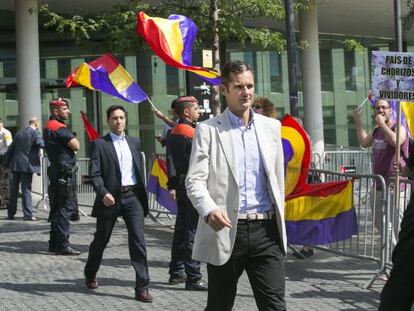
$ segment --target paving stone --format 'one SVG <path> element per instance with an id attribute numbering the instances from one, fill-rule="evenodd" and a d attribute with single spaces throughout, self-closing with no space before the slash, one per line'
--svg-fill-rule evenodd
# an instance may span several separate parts
<path id="1" fill-rule="evenodd" d="M 21 219 L 21 204 L 15 221 L 7 221 L 7 211 L 0 208 L 0 310 L 123 310 L 179 311 L 204 310 L 207 293 L 185 291 L 183 284 L 172 286 L 168 285 L 168 269 L 173 221 L 166 217 L 161 219 L 163 225 L 155 223 L 150 219 L 146 219 L 146 236 L 151 284 L 151 292 L 155 298 L 153 304 L 144 304 L 134 300 L 134 272 L 130 263 L 126 228 L 122 220 L 117 221 L 110 243 L 105 251 L 103 261 L 97 277 L 100 285 L 97 290 L 89 290 L 84 286 L 83 271 L 89 246 L 95 230 L 95 219 L 90 217 L 81 217 L 80 221 L 72 223 L 71 244 L 83 253 L 79 256 L 57 256 L 47 251 L 50 225 L 47 221 L 48 212 L 42 209 L 35 210 L 35 216 L 41 219 L 36 222 L 26 222 Z M 378 279 L 369 291 L 363 288 L 380 267 L 372 261 L 341 256 L 317 249 L 314 256 L 304 260 L 297 260 L 290 251 L 286 259 L 286 297 L 288 310 L 298 311 L 303 310 L 377 310 L 379 302 L 379 295 L 384 282 Z M 234 307 L 235 311 L 251 311 L 257 309 L 247 275 L 243 274 L 239 282 L 238 291 Z M 206 267 L 202 264 L 202 273 L 206 277 Z M 90 208 L 81 208 L 90 215 Z"/>

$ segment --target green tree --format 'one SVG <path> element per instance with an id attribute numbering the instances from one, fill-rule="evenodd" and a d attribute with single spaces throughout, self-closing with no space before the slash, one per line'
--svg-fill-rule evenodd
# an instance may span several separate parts
<path id="1" fill-rule="evenodd" d="M 144 1 L 130 0 L 113 6 L 110 10 L 95 14 L 89 14 L 66 16 L 54 12 L 46 5 L 41 5 L 40 12 L 47 19 L 43 27 L 52 28 L 61 33 L 66 32 L 71 33 L 75 41 L 80 44 L 93 42 L 104 45 L 107 50 L 116 53 L 123 53 L 127 51 L 135 50 L 146 46 L 135 32 L 136 26 L 136 12 L 144 11 L 151 16 L 165 17 L 173 13 L 188 16 L 195 22 L 199 29 L 197 37 L 197 45 L 212 46 L 214 56 L 213 63 L 218 71 L 220 62 L 219 44 L 232 40 L 238 41 L 242 44 L 250 43 L 257 48 L 275 50 L 279 52 L 283 51 L 287 45 L 283 34 L 275 29 L 277 21 L 281 22 L 284 18 L 284 5 L 283 0 L 202 0 L 160 1 L 156 4 L 150 4 Z M 314 0 L 296 0 L 295 5 L 296 10 L 305 9 L 314 4 Z M 213 110 L 216 115 L 219 111 L 218 95 L 213 93 Z"/>

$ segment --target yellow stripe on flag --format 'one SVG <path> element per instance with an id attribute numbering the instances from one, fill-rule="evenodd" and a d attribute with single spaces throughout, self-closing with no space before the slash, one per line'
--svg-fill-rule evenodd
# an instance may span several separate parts
<path id="1" fill-rule="evenodd" d="M 161 168 L 158 161 L 156 159 L 152 167 L 151 174 L 152 175 L 158 178 L 160 186 L 165 189 L 167 189 L 168 176 L 167 178 L 167 176 Z"/>
<path id="2" fill-rule="evenodd" d="M 77 83 L 90 89 L 95 90 L 95 89 L 91 84 L 90 72 L 90 68 L 88 64 L 84 63 L 79 66 L 77 71 L 76 72 L 74 79 Z"/>
<path id="3" fill-rule="evenodd" d="M 113 85 L 119 93 L 120 93 L 127 89 L 134 81 L 130 74 L 120 65 L 110 74 L 109 73 L 109 77 Z"/>
<path id="4" fill-rule="evenodd" d="M 318 220 L 335 217 L 335 216 L 352 208 L 352 182 L 348 182 L 348 184 L 341 192 L 324 197 L 312 196 L 303 196 L 292 199 L 285 202 L 285 220 L 288 221 L 313 220 Z"/>

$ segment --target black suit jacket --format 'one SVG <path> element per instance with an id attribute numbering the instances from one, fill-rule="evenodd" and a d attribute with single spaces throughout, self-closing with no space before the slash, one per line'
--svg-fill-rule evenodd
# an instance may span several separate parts
<path id="1" fill-rule="evenodd" d="M 41 165 L 40 160 L 40 148 L 44 148 L 44 142 L 40 132 L 36 130 L 31 127 L 27 127 L 27 128 L 20 130 L 16 135 L 6 154 L 4 165 L 7 167 L 10 167 L 11 172 L 16 172 L 35 173 L 40 175 L 40 169 Z"/>
<path id="2" fill-rule="evenodd" d="M 92 212 L 92 217 L 113 217 L 119 213 L 120 209 L 121 185 L 121 173 L 118 158 L 109 132 L 106 136 L 92 142 L 90 158 L 90 176 L 93 187 L 97 195 L 95 200 Z M 145 186 L 143 158 L 140 149 L 140 142 L 138 138 L 126 136 L 126 139 L 131 151 L 135 171 L 137 179 L 138 189 L 136 195 L 144 210 L 144 215 L 148 215 L 148 200 Z M 107 207 L 103 204 L 103 197 L 108 192 L 112 194 L 116 201 L 115 206 Z"/>

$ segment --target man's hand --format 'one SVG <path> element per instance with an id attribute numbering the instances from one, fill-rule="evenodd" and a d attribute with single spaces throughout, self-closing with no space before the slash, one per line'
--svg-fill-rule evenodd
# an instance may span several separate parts
<path id="1" fill-rule="evenodd" d="M 230 228 L 232 227 L 231 222 L 227 215 L 222 211 L 220 209 L 216 209 L 211 212 L 208 216 L 208 223 L 212 228 L 213 230 L 218 231 L 219 231 L 225 227 Z"/>
<path id="2" fill-rule="evenodd" d="M 394 162 L 394 171 L 397 175 L 398 171 L 400 174 L 400 176 L 407 177 L 409 177 L 413 174 L 412 169 L 410 169 L 408 165 L 402 166 L 401 163 Z"/>
<path id="3" fill-rule="evenodd" d="M 376 125 L 379 125 L 377 126 L 382 127 L 387 126 L 386 123 L 386 119 L 384 115 L 380 113 L 375 116 L 375 121 Z"/>
<path id="4" fill-rule="evenodd" d="M 109 207 L 114 205 L 115 204 L 115 200 L 113 196 L 111 195 L 113 194 L 108 193 L 107 192 L 103 198 L 103 202 L 106 207 Z"/>
<path id="5" fill-rule="evenodd" d="M 353 115 L 355 119 L 360 119 L 362 114 L 361 108 L 359 107 L 355 107 L 353 110 Z"/>
<path id="6" fill-rule="evenodd" d="M 171 189 L 170 191 L 169 189 L 169 194 L 171 199 L 174 200 L 176 200 L 176 191 L 175 189 Z"/>

